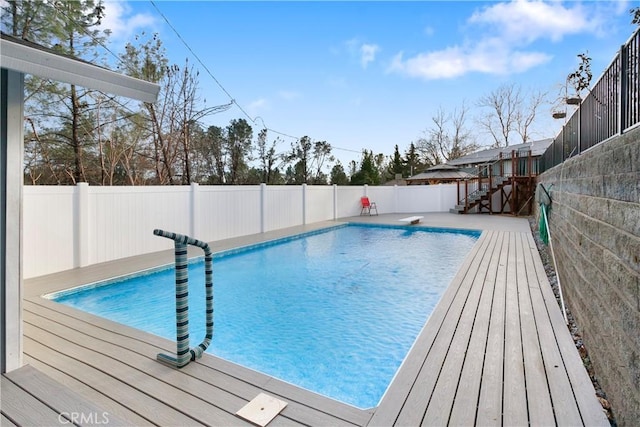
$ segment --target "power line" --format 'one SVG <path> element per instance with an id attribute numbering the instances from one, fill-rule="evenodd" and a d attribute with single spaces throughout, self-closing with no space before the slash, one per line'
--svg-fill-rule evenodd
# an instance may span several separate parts
<path id="1" fill-rule="evenodd" d="M 191 48 L 189 45 L 161 11 L 157 6 L 153 0 L 149 0 L 149 1 L 182 43 L 194 57 L 207 73 L 227 96 L 228 96 L 232 103 L 234 103 L 247 118 L 255 124 L 255 122 L 245 110 L 236 102 L 234 98 L 224 87 L 212 73 L 195 52 Z"/>
<path id="2" fill-rule="evenodd" d="M 301 139 L 301 137 L 295 136 L 269 128 L 262 117 L 260 116 L 253 118 L 249 115 L 235 99 L 224 87 L 203 62 L 184 39 L 177 30 L 170 22 L 166 16 L 160 10 L 153 0 L 149 0 L 150 2 L 159 14 L 183 44 L 205 70 L 208 74 L 220 88 L 251 122 L 257 125 L 256 120 L 258 119 L 262 120 L 263 128 L 271 132 L 279 135 L 297 140 Z M 361 154 L 361 151 L 338 147 L 331 145 L 332 148 L 337 150 Z"/>
<path id="3" fill-rule="evenodd" d="M 261 116 L 251 117 L 247 112 L 235 99 L 213 74 L 200 58 L 189 45 L 158 7 L 153 0 L 149 0 L 157 12 L 176 35 L 182 43 L 220 88 L 230 99 L 230 104 L 235 104 L 238 108 L 254 125 L 258 125 L 257 121 L 258 119 L 262 122 L 263 128 L 272 133 L 296 140 L 300 140 L 301 137 L 282 132 L 269 127 Z M 111 55 L 115 58 L 117 62 L 127 68 L 129 68 L 129 64 L 125 63 L 122 59 L 100 40 L 95 37 L 87 28 L 81 26 L 78 28 L 89 37 L 97 44 L 101 46 Z M 362 151 L 344 148 L 331 145 L 332 149 L 360 154 Z M 72 21 L 71 17 L 62 9 L 54 6 L 54 10 L 64 16 L 68 21 Z M 132 110 L 117 101 L 114 101 L 134 115 L 135 114 Z"/>

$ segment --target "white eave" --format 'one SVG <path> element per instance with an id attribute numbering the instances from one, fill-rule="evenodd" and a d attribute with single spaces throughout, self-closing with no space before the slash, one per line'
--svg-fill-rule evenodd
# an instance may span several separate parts
<path id="1" fill-rule="evenodd" d="M 146 102 L 156 102 L 160 87 L 156 84 L 121 74 L 83 61 L 59 55 L 27 44 L 2 34 L 0 41 L 0 67 L 53 80 L 76 85 Z"/>

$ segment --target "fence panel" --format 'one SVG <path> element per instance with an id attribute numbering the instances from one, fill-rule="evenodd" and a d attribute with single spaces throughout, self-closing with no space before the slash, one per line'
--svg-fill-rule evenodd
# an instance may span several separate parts
<path id="1" fill-rule="evenodd" d="M 439 185 L 415 186 L 407 186 L 397 187 L 398 193 L 398 200 L 397 213 L 426 212 L 446 212 L 451 208 L 455 206 L 457 202 L 457 184 L 441 184 Z"/>
<path id="2" fill-rule="evenodd" d="M 200 196 L 199 212 L 194 212 L 201 226 L 198 239 L 205 241 L 219 240 L 246 235 L 259 233 L 261 222 L 261 188 L 258 184 L 254 186 L 200 186 Z"/>
<path id="3" fill-rule="evenodd" d="M 172 242 L 152 235 L 155 228 L 173 231 L 182 234 L 189 234 L 190 226 L 190 187 L 148 186 L 150 187 L 89 187 L 89 219 L 87 240 L 89 251 L 89 264 L 104 262 L 125 257 L 173 248 Z"/>
<path id="4" fill-rule="evenodd" d="M 306 191 L 307 195 L 306 200 L 306 222 L 311 223 L 330 220 L 334 219 L 333 199 L 334 195 L 334 191 L 333 186 L 306 186 Z"/>
<path id="5" fill-rule="evenodd" d="M 396 198 L 395 189 L 400 187 L 392 186 L 368 186 L 366 190 L 367 195 L 371 201 L 376 203 L 377 209 L 379 214 L 390 213 L 396 212 Z"/>
<path id="6" fill-rule="evenodd" d="M 364 188 L 361 186 L 338 186 L 337 191 L 337 217 L 340 218 L 359 215 L 361 210 L 360 198 L 364 195 Z"/>
<path id="7" fill-rule="evenodd" d="M 28 186 L 24 188 L 24 277 L 33 277 L 83 266 L 172 248 L 171 241 L 153 236 L 153 229 L 158 228 L 193 236 L 204 241 L 213 241 L 295 226 L 304 224 L 304 213 L 308 223 L 360 215 L 360 197 L 366 192 L 377 204 L 380 213 L 445 212 L 456 204 L 457 197 L 455 184 L 428 186 L 373 186 L 369 187 L 357 186 L 198 186 L 90 187 L 84 183 L 74 187 Z"/>
<path id="8" fill-rule="evenodd" d="M 265 190 L 265 231 L 269 231 L 303 224 L 303 199 L 301 186 L 267 186 Z"/>
<path id="9" fill-rule="evenodd" d="M 23 273 L 26 277 L 35 277 L 57 271 L 62 271 L 74 268 L 76 256 L 74 250 L 77 231 L 74 225 L 75 199 L 76 187 L 66 187 L 24 186 L 23 193 Z"/>

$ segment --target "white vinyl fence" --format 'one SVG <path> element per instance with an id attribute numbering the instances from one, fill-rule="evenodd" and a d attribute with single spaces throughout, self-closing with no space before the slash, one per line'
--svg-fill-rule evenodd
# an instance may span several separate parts
<path id="1" fill-rule="evenodd" d="M 91 187 L 83 182 L 74 187 L 60 186 L 23 186 L 23 271 L 25 279 L 102 262 L 173 248 L 172 242 L 153 235 L 153 229 L 158 228 L 190 236 L 208 242 L 295 226 L 360 215 L 360 197 L 366 195 L 378 205 L 379 214 L 392 213 L 445 212 L 456 204 L 457 192 L 455 184 L 428 186 L 268 186 L 264 184 L 252 186 L 152 186 L 130 187 Z"/>

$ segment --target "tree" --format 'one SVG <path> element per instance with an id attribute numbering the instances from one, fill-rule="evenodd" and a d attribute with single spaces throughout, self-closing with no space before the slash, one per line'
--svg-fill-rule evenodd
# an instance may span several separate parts
<path id="1" fill-rule="evenodd" d="M 50 163 L 48 169 L 52 174 L 51 178 L 60 183 L 88 181 L 85 165 L 92 161 L 91 156 L 95 154 L 96 142 L 94 133 L 96 129 L 89 116 L 95 107 L 90 91 L 79 87 L 48 81 L 31 76 L 26 79 L 26 97 L 25 111 L 31 122 L 32 135 L 26 135 L 27 139 L 33 141 L 42 148 L 42 144 L 47 144 L 46 149 L 26 155 L 36 163 L 44 161 Z M 13 35 L 52 47 L 59 53 L 93 61 L 98 57 L 97 45 L 103 45 L 109 33 L 96 29 L 104 15 L 104 7 L 101 1 L 84 0 L 69 2 L 11 1 L 3 4 L 3 23 Z M 37 159 L 37 153 L 52 155 L 46 159 Z M 55 154 L 64 154 L 65 160 L 57 158 Z M 27 145 L 28 149 L 35 146 Z M 32 178 L 39 176 L 31 174 Z"/>
<path id="2" fill-rule="evenodd" d="M 250 159 L 250 155 L 252 147 L 253 132 L 252 128 L 244 118 L 239 119 L 233 119 L 226 128 L 225 149 L 228 161 L 228 183 L 236 185 L 244 183 L 243 179 L 247 177 L 248 168 L 247 163 Z"/>
<path id="3" fill-rule="evenodd" d="M 168 65 L 169 61 L 161 41 L 157 34 L 153 34 L 148 40 L 145 33 L 135 37 L 136 42 L 142 40 L 138 46 L 128 42 L 125 46 L 125 53 L 120 56 L 122 66 L 128 75 L 155 83 L 161 84 L 161 91 L 157 103 L 144 102 L 145 120 L 139 124 L 145 129 L 153 145 L 147 150 L 147 154 L 152 160 L 157 184 L 170 184 L 173 180 L 173 170 L 172 166 L 175 149 L 171 139 L 171 135 L 166 135 L 165 129 L 171 126 L 166 124 L 169 120 L 169 105 L 164 101 L 173 86 L 170 81 L 162 83 L 166 76 L 169 81 L 174 71 Z"/>
<path id="4" fill-rule="evenodd" d="M 575 96 L 581 97 L 582 91 L 589 90 L 591 81 L 593 76 L 590 68 L 591 60 L 587 53 L 581 53 L 576 56 L 580 59 L 580 63 L 575 71 L 567 76 L 567 83 L 572 85 L 575 91 Z"/>
<path id="5" fill-rule="evenodd" d="M 346 174 L 344 168 L 339 161 L 332 167 L 330 174 L 330 183 L 336 185 L 349 185 L 349 179 Z"/>
<path id="6" fill-rule="evenodd" d="M 389 170 L 390 174 L 394 177 L 398 174 L 403 176 L 404 172 L 404 166 L 401 154 L 400 154 L 398 145 L 396 144 L 394 148 L 394 153 L 392 156 L 391 161 L 389 166 Z"/>
<path id="7" fill-rule="evenodd" d="M 225 130 L 217 126 L 210 126 L 207 130 L 202 141 L 202 145 L 201 149 L 204 158 L 207 178 L 206 183 L 211 184 L 225 184 L 225 166 L 226 162 L 225 149 Z"/>
<path id="8" fill-rule="evenodd" d="M 478 125 L 486 131 L 493 139 L 493 147 L 508 147 L 514 140 L 515 134 L 521 138 L 515 143 L 523 143 L 531 140 L 531 128 L 535 120 L 538 110 L 545 101 L 546 94 L 539 92 L 523 93 L 520 87 L 514 84 L 504 84 L 478 100 L 478 106 L 485 109 L 485 113 L 478 121 Z"/>
<path id="9" fill-rule="evenodd" d="M 632 16 L 632 21 L 631 23 L 635 25 L 640 25 L 640 7 L 635 7 L 631 9 L 630 8 L 629 12 Z"/>
<path id="10" fill-rule="evenodd" d="M 280 180 L 279 173 L 276 164 L 278 161 L 278 157 L 276 154 L 276 145 L 281 141 L 277 138 L 269 147 L 267 143 L 267 129 L 262 129 L 259 133 L 257 138 L 256 145 L 258 157 L 260 164 L 260 183 L 273 184 Z"/>
<path id="11" fill-rule="evenodd" d="M 292 169 L 288 169 L 290 179 L 286 182 L 297 184 L 301 184 L 305 183 L 312 184 L 326 184 L 327 180 L 326 174 L 322 170 L 326 162 L 335 160 L 331 154 L 332 148 L 330 144 L 325 141 L 314 141 L 308 136 L 304 136 L 291 145 L 291 150 L 286 158 L 288 162 L 295 162 Z"/>
<path id="12" fill-rule="evenodd" d="M 415 144 L 412 142 L 409 147 L 405 154 L 404 160 L 405 170 L 405 176 L 411 176 L 415 174 L 421 167 L 420 157 Z"/>
<path id="13" fill-rule="evenodd" d="M 170 65 L 161 39 L 155 33 L 149 37 L 144 33 L 134 39 L 139 44 L 127 43 L 125 52 L 121 57 L 121 64 L 127 74 L 139 78 L 159 84 L 161 88 L 157 103 L 143 103 L 146 120 L 145 128 L 151 142 L 147 150 L 153 161 L 157 184 L 173 184 L 180 183 L 187 184 L 195 180 L 192 174 L 192 136 L 197 133 L 196 127 L 202 119 L 231 107 L 231 103 L 208 108 L 198 95 L 199 73 L 186 59 L 184 66 Z"/>
<path id="14" fill-rule="evenodd" d="M 380 185 L 380 176 L 378 167 L 376 165 L 376 161 L 373 151 L 363 150 L 361 163 L 360 165 L 360 169 L 351 176 L 351 185 L 362 185 L 366 184 L 373 185 Z"/>
<path id="15" fill-rule="evenodd" d="M 479 147 L 466 125 L 466 121 L 468 109 L 463 103 L 462 108 L 454 110 L 453 114 L 447 114 L 441 106 L 432 118 L 432 127 L 427 130 L 425 138 L 421 138 L 416 142 L 417 149 L 421 154 L 427 166 L 442 164 L 476 151 Z"/>

